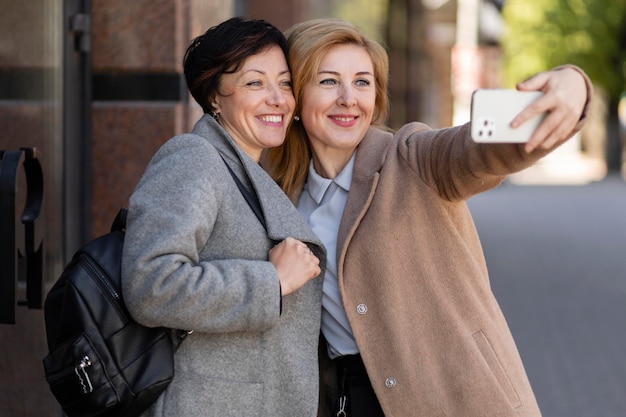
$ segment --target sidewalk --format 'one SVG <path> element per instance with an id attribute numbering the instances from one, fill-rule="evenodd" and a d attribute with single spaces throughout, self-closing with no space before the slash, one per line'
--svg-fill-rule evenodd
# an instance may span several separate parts
<path id="1" fill-rule="evenodd" d="M 618 174 L 595 182 L 588 177 L 579 176 L 580 186 L 560 179 L 559 185 L 553 185 L 572 165 L 565 164 L 566 158 L 532 168 L 496 189 L 472 198 L 469 203 L 483 246 L 493 288 L 511 328 L 544 417 L 626 417 L 626 257 L 626 183 Z M 516 186 L 523 182 L 535 185 Z M 550 176 L 545 172 L 557 172 Z"/>
<path id="2" fill-rule="evenodd" d="M 564 144 L 556 150 L 542 159 L 535 165 L 519 173 L 510 176 L 509 181 L 515 184 L 524 185 L 581 185 L 600 180 L 606 176 L 606 168 L 604 163 L 596 159 L 589 158 L 579 151 L 580 147 L 580 140 L 574 138 Z"/>

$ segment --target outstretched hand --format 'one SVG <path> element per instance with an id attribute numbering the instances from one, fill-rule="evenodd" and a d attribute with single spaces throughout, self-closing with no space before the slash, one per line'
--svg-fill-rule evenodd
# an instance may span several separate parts
<path id="1" fill-rule="evenodd" d="M 526 121 L 543 112 L 548 110 L 548 115 L 537 128 L 530 139 L 525 145 L 525 150 L 529 153 L 538 148 L 548 149 L 563 142 L 569 138 L 580 119 L 588 98 L 587 86 L 582 74 L 572 68 L 564 67 L 558 69 L 539 73 L 528 79 L 517 84 L 517 89 L 521 91 L 540 91 L 544 94 L 515 117 L 511 123 L 511 127 L 517 127 Z"/>

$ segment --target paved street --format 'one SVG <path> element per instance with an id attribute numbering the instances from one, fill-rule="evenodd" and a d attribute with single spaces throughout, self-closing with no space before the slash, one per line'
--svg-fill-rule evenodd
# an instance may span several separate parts
<path id="1" fill-rule="evenodd" d="M 469 202 L 483 245 L 490 273 L 492 286 L 511 327 L 544 417 L 626 417 L 626 183 L 619 177 L 611 177 L 602 181 L 580 186 L 520 186 L 506 183 L 496 189 L 472 198 Z"/>

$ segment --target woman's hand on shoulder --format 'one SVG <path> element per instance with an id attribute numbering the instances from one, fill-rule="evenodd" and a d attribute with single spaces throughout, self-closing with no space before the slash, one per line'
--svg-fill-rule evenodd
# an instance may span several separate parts
<path id="1" fill-rule="evenodd" d="M 319 265 L 319 259 L 314 255 L 306 244 L 296 239 L 289 237 L 273 247 L 269 252 L 269 260 L 276 268 L 281 287 L 281 294 L 284 296 L 296 291 L 310 280 L 318 276 L 321 272 Z"/>
<path id="2" fill-rule="evenodd" d="M 549 149 L 569 138 L 580 120 L 588 100 L 587 84 L 582 73 L 571 67 L 566 66 L 537 74 L 517 85 L 517 89 L 521 91 L 541 91 L 545 94 L 525 109 L 512 121 L 511 126 L 516 127 L 540 113 L 548 111 L 547 116 L 537 128 L 530 140 L 525 144 L 525 151 L 530 152 L 538 148 Z"/>

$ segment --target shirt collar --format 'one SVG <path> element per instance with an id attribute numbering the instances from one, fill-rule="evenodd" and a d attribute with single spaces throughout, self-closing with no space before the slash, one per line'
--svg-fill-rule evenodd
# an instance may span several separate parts
<path id="1" fill-rule="evenodd" d="M 333 181 L 341 188 L 347 192 L 349 191 L 352 178 L 355 156 L 356 152 L 354 152 L 346 165 L 338 175 L 333 179 L 328 179 L 321 176 L 315 171 L 312 160 L 310 161 L 308 173 L 307 185 L 307 189 L 312 198 L 319 204 L 328 188 Z"/>
<path id="2" fill-rule="evenodd" d="M 347 192 L 349 191 L 352 180 L 354 164 L 355 159 L 356 151 L 355 151 L 346 165 L 338 175 L 333 179 L 336 184 Z"/>

